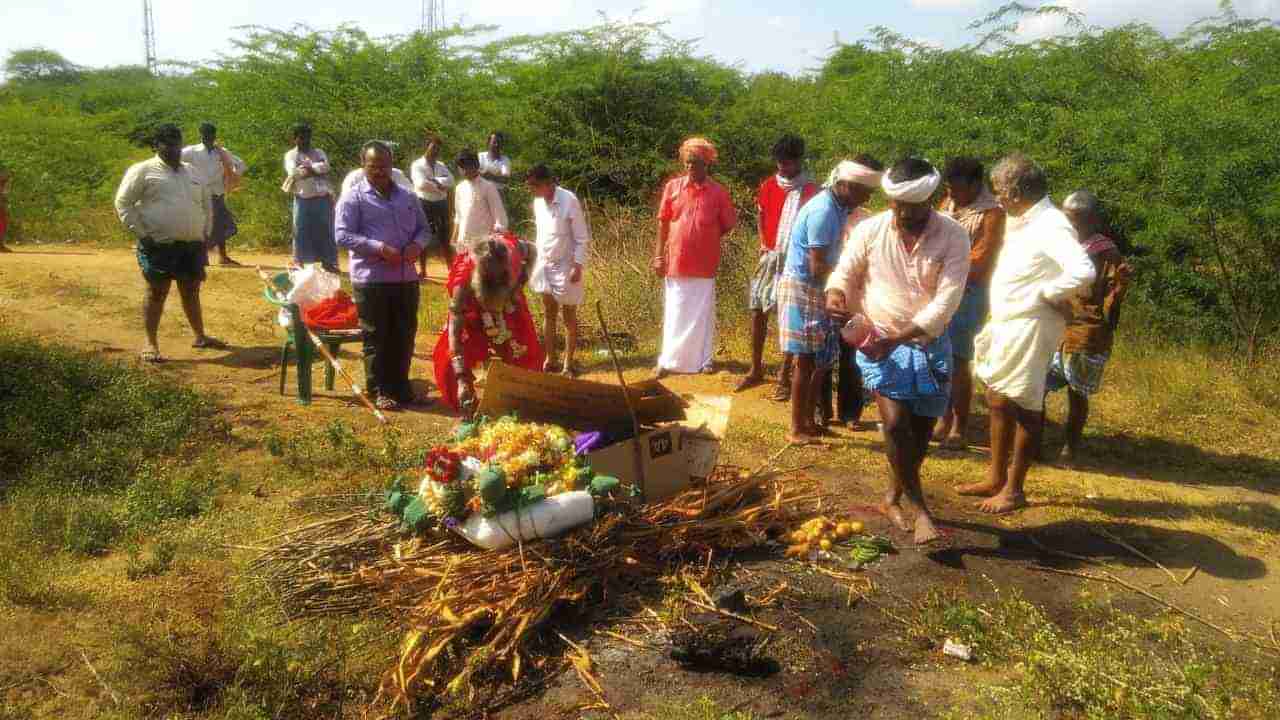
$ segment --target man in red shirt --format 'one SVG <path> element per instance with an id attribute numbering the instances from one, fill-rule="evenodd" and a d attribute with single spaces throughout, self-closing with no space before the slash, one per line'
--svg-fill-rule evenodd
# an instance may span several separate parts
<path id="1" fill-rule="evenodd" d="M 767 318 L 776 306 L 776 285 L 786 259 L 786 247 L 792 226 L 800 208 L 818 192 L 818 187 L 804 171 L 803 162 L 805 147 L 803 139 L 793 135 L 785 135 L 771 148 L 777 171 L 760 184 L 757 195 L 757 222 L 760 245 L 759 260 L 749 288 L 748 306 L 752 317 L 752 364 L 749 372 L 738 384 L 734 392 L 741 392 L 764 382 L 763 349 L 767 333 Z M 791 357 L 788 353 L 785 357 L 778 388 L 790 387 Z"/>
<path id="2" fill-rule="evenodd" d="M 715 339 L 715 278 L 720 259 L 721 239 L 736 225 L 736 213 L 727 190 L 709 177 L 708 169 L 718 159 L 715 147 L 704 138 L 690 138 L 681 145 L 678 155 L 687 172 L 669 181 L 664 188 L 659 210 L 659 228 L 651 267 L 658 276 L 664 278 L 664 309 L 662 350 L 657 362 L 656 377 L 660 378 L 672 373 L 715 373 L 712 361 Z"/>

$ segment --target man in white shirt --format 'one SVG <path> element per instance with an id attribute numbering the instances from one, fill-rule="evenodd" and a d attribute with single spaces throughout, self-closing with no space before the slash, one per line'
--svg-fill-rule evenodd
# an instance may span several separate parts
<path id="1" fill-rule="evenodd" d="M 227 151 L 217 139 L 217 129 L 210 121 L 200 124 L 201 144 L 186 146 L 182 151 L 180 160 L 190 165 L 198 177 L 202 178 L 210 193 L 213 217 L 208 244 L 218 251 L 220 266 L 239 266 L 240 264 L 229 257 L 226 251 L 226 242 L 238 232 L 237 224 L 225 201 L 225 195 L 237 186 L 246 169 L 245 163 L 238 157 Z"/>
<path id="2" fill-rule="evenodd" d="M 480 175 L 478 158 L 473 150 L 467 149 L 462 152 L 457 160 L 458 168 L 464 179 L 458 183 L 455 192 L 455 213 L 451 244 L 455 253 L 473 246 L 478 242 L 487 239 L 493 231 L 508 229 L 508 216 L 496 186 Z"/>
<path id="3" fill-rule="evenodd" d="M 330 167 L 326 154 L 321 150 L 312 146 L 312 128 L 305 123 L 293 127 L 293 139 L 295 146 L 284 155 L 285 181 L 281 189 L 293 196 L 293 260 L 300 265 L 320 261 L 329 272 L 338 272 L 337 249 L 334 230 L 334 192 L 329 179 Z"/>
<path id="4" fill-rule="evenodd" d="M 996 198 L 1007 214 L 1005 239 L 995 264 L 990 283 L 990 320 L 975 340 L 975 375 L 985 382 L 990 413 L 991 462 L 988 480 L 958 488 L 960 494 L 986 496 L 979 506 L 983 512 L 998 514 L 1010 512 L 1027 505 L 1023 490 L 1027 472 L 1039 449 L 1046 381 L 1051 359 L 1060 345 L 1070 313 L 1070 300 L 1090 289 L 1097 273 L 1068 218 L 1050 201 L 1045 171 L 1028 158 L 1017 153 L 1001 161 L 992 172 L 992 185 Z"/>
<path id="5" fill-rule="evenodd" d="M 157 333 L 167 295 L 176 279 L 185 314 L 195 335 L 194 348 L 227 348 L 226 344 L 205 334 L 199 292 L 208 260 L 204 243 L 212 225 L 210 194 L 202 179 L 191 166 L 181 162 L 182 136 L 178 126 L 166 123 L 157 129 L 153 144 L 157 157 L 132 165 L 125 174 L 115 197 L 115 209 L 122 222 L 137 239 L 137 258 L 148 287 L 143 306 L 147 343 L 140 356 L 145 362 L 164 362 L 158 347 Z"/>
<path id="6" fill-rule="evenodd" d="M 478 157 L 480 174 L 486 179 L 504 188 L 510 181 L 511 175 L 511 164 L 510 157 L 503 154 L 502 146 L 506 138 L 501 131 L 492 131 L 488 139 L 486 151 L 480 153 Z"/>
<path id="7" fill-rule="evenodd" d="M 451 234 L 451 219 L 449 211 L 449 191 L 454 187 L 454 179 L 446 164 L 439 161 L 439 154 L 442 148 L 442 140 L 436 135 L 432 134 L 427 137 L 426 149 L 423 156 L 414 161 L 410 168 L 410 176 L 413 186 L 413 190 L 420 200 L 433 236 L 438 239 L 448 239 Z M 451 265 L 452 253 L 450 246 L 444 242 L 440 242 L 447 265 Z M 420 272 L 425 277 L 426 269 L 426 258 L 425 254 L 420 260 Z"/>
<path id="8" fill-rule="evenodd" d="M 560 371 L 557 338 L 557 316 L 562 307 L 566 332 L 565 362 L 562 369 L 564 375 L 574 377 L 580 372 L 574 362 L 578 332 L 577 309 L 584 297 L 583 276 L 590 240 L 590 230 L 577 195 L 559 186 L 546 164 L 538 164 L 528 172 L 526 182 L 533 197 L 533 211 L 537 232 L 536 242 L 537 254 L 529 282 L 530 289 L 542 296 L 544 308 L 543 346 L 547 349 L 543 370 L 549 372 Z"/>

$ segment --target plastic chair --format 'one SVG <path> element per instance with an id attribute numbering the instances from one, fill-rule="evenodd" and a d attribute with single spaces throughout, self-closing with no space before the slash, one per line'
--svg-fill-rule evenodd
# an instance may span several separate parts
<path id="1" fill-rule="evenodd" d="M 281 369 L 279 385 L 279 393 L 284 395 L 291 349 L 296 359 L 297 370 L 298 402 L 305 405 L 310 403 L 312 398 L 312 366 L 318 354 L 303 323 L 299 306 L 284 299 L 292 286 L 287 273 L 283 272 L 275 275 L 271 280 L 272 288 L 264 288 L 264 297 L 271 304 L 285 309 L 290 318 L 290 326 L 287 330 L 281 353 Z M 356 342 L 362 342 L 363 336 L 359 330 L 343 331 L 313 330 L 314 334 L 324 345 L 331 355 L 336 358 L 341 345 Z M 331 393 L 335 386 L 335 370 L 327 361 L 325 365 L 324 388 Z"/>

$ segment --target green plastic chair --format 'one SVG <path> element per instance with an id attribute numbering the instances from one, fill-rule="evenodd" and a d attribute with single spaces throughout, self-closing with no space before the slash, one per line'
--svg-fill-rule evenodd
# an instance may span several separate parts
<path id="1" fill-rule="evenodd" d="M 312 366 L 319 354 L 316 350 L 302 320 L 302 315 L 299 307 L 285 299 L 293 286 L 286 271 L 272 276 L 270 288 L 264 288 L 264 297 L 271 304 L 285 309 L 290 318 L 290 326 L 287 330 L 281 353 L 281 369 L 279 387 L 280 394 L 284 395 L 291 350 L 296 360 L 297 391 L 299 404 L 310 404 L 312 397 Z M 362 342 L 362 335 L 358 332 L 342 332 L 315 330 L 314 334 L 320 339 L 332 356 L 336 357 L 342 344 Z M 324 389 L 332 393 L 335 386 L 335 372 L 332 366 L 325 362 Z"/>

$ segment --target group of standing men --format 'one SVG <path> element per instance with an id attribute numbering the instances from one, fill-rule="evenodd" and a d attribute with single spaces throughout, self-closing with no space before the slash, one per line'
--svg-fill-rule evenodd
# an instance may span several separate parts
<path id="1" fill-rule="evenodd" d="M 405 404 L 425 404 L 429 398 L 414 393 L 408 378 L 416 337 L 420 291 L 429 252 L 438 252 L 450 270 L 450 311 L 437 360 L 437 379 L 447 376 L 451 385 L 440 389 L 452 406 L 475 400 L 470 371 L 493 349 L 523 363 L 536 356 L 538 369 L 576 374 L 577 305 L 582 302 L 589 227 L 577 196 L 560 186 L 546 165 L 534 166 L 527 175 L 537 230 L 536 246 L 517 241 L 507 232 L 508 218 L 500 189 L 512 179 L 511 159 L 502 151 L 503 134 L 490 133 L 487 152 L 462 151 L 455 162 L 461 182 L 439 158 L 443 143 L 437 135 L 428 134 L 423 155 L 411 164 L 409 177 L 394 166 L 392 144 L 374 140 L 361 147 L 360 166 L 349 172 L 335 192 L 327 153 L 313 145 L 312 127 L 301 123 L 292 129 L 293 147 L 285 154 L 283 191 L 292 197 L 293 257 L 296 264 L 319 263 L 330 272 L 339 272 L 338 247 L 348 250 L 349 273 L 362 332 L 367 391 L 380 409 L 393 410 Z M 114 202 L 121 220 L 136 237 L 138 261 L 148 286 L 144 307 L 147 342 L 141 357 L 148 362 L 163 362 L 156 336 L 165 298 L 176 280 L 197 348 L 226 348 L 226 344 L 205 334 L 199 292 L 211 250 L 216 250 L 221 265 L 239 266 L 226 252 L 226 240 L 237 232 L 235 221 L 224 195 L 238 185 L 246 170 L 246 163 L 223 148 L 211 123 L 201 125 L 202 144 L 183 148 L 181 130 L 172 124 L 159 127 L 154 138 L 155 157 L 129 167 Z M 544 298 L 544 343 L 552 350 L 544 356 L 535 335 L 513 337 L 507 326 L 533 327 L 522 296 L 525 283 Z M 561 365 L 555 338 L 559 315 L 567 327 L 566 360 Z M 477 311 L 472 301 L 486 304 Z"/>
<path id="2" fill-rule="evenodd" d="M 920 469 L 932 439 L 952 448 L 966 447 L 974 374 L 985 383 L 991 414 L 992 463 L 987 480 L 960 488 L 962 494 L 984 496 L 982 511 L 1004 514 L 1025 505 L 1024 485 L 1028 468 L 1039 452 L 1046 392 L 1067 387 L 1071 398 L 1063 460 L 1072 460 L 1079 448 L 1090 395 L 1098 390 L 1131 271 L 1104 229 L 1098 198 L 1083 190 L 1070 195 L 1061 211 L 1049 200 L 1046 173 L 1030 159 L 1016 153 L 999 162 L 989 179 L 981 161 L 968 157 L 952 158 L 941 171 L 923 159 L 908 157 L 888 169 L 868 154 L 838 163 L 820 189 L 803 171 L 804 141 L 786 135 L 772 149 L 777 172 L 760 185 L 757 197 L 760 255 L 749 293 L 753 346 L 751 369 L 738 385 L 739 392 L 764 382 L 762 357 L 769 314 L 776 311 L 783 365 L 774 398 L 792 403 L 789 443 L 819 444 L 831 421 L 858 423 L 865 392 L 875 399 L 890 467 L 891 484 L 880 510 L 922 544 L 940 537 L 921 488 Z M 717 155 L 711 143 L 696 137 L 680 148 L 686 174 L 668 182 L 663 192 L 653 267 L 665 280 L 663 340 L 656 374 L 711 371 L 714 340 L 714 284 L 721 238 L 736 222 L 726 191 L 707 174 Z M 872 216 L 861 209 L 879 189 L 887 197 L 888 209 Z M 838 366 L 838 404 L 831 409 L 832 370 Z M 903 512 L 904 494 L 919 511 L 911 523 Z"/>

